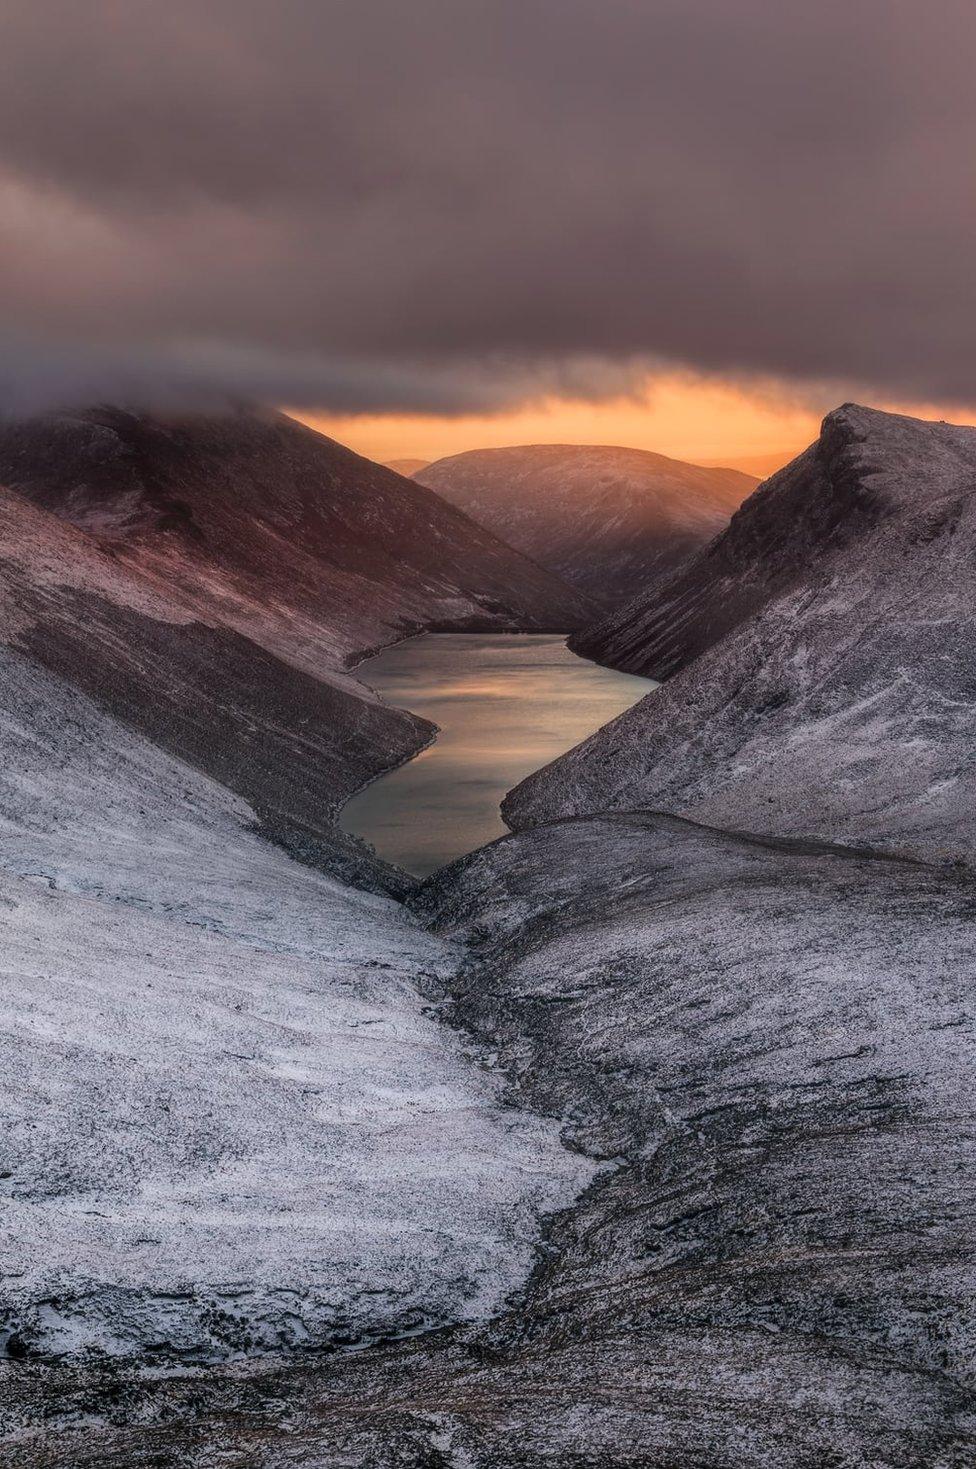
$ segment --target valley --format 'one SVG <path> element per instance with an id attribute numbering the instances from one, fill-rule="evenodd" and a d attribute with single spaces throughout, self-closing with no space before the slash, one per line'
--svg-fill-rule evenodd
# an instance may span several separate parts
<path id="1" fill-rule="evenodd" d="M 389 556 L 384 599 L 427 606 L 385 629 L 387 642 L 426 630 L 380 656 L 382 701 L 368 683 L 376 607 L 350 632 L 361 587 L 332 611 L 372 527 L 373 495 L 318 550 L 329 591 L 273 597 L 252 539 L 304 556 L 315 502 L 297 440 L 257 498 L 223 497 L 220 520 L 161 509 L 154 455 L 74 492 L 48 471 L 41 428 L 8 443 L 3 542 L 0 882 L 8 981 L 0 1021 L 5 1246 L 0 1381 L 4 1469 L 188 1469 L 363 1465 L 490 1469 L 556 1466 L 962 1469 L 974 1453 L 971 1308 L 976 1291 L 974 926 L 968 751 L 971 500 L 976 433 L 846 406 L 827 417 L 820 440 L 752 497 L 720 535 L 629 614 L 619 657 L 614 615 L 573 635 L 612 668 L 582 664 L 544 624 L 572 594 L 460 517 L 452 631 L 432 568 Z M 433 842 L 422 880 L 361 842 L 339 813 L 411 772 L 460 699 L 469 759 L 479 740 L 497 760 L 492 800 L 509 778 L 508 758 L 552 758 L 506 793 L 506 835 L 437 866 L 447 814 L 418 823 Z M 147 426 L 180 444 L 180 484 L 222 482 L 213 455 L 252 462 L 255 427 Z M 563 754 L 571 726 L 555 692 L 571 667 L 584 672 L 573 737 L 615 717 Z M 434 498 L 416 548 L 447 531 Z M 345 515 L 353 489 L 337 477 L 330 493 Z M 438 648 L 454 653 L 451 680 L 435 669 Z M 523 674 L 534 687 L 536 715 L 516 691 Z"/>
<path id="2" fill-rule="evenodd" d="M 976 394 L 972 376 L 976 5 L 739 0 L 412 0 L 6 0 L 0 13 L 0 1469 L 973 1469 L 976 1464 Z"/>

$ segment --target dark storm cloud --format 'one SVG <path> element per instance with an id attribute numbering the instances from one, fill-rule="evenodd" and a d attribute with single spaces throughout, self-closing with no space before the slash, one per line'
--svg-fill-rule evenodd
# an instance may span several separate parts
<path id="1" fill-rule="evenodd" d="M 330 407 L 471 409 L 551 386 L 597 395 L 629 383 L 644 361 L 665 358 L 710 370 L 856 379 L 884 391 L 973 399 L 973 305 L 976 13 L 967 0 L 851 0 L 813 4 L 783 0 L 316 0 L 6 0 L 0 12 L 0 389 L 19 382 L 20 397 L 121 383 L 218 386 Z"/>

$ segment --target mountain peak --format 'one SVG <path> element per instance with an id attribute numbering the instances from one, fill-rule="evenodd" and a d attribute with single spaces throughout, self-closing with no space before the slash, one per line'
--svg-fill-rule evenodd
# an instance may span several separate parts
<path id="1" fill-rule="evenodd" d="M 976 863 L 970 718 L 976 697 L 970 649 L 976 613 L 976 430 L 846 405 L 827 416 L 819 441 L 760 488 L 732 519 L 728 529 L 657 589 L 574 641 L 574 647 L 599 661 L 669 680 L 660 690 L 509 795 L 505 816 L 516 826 L 593 810 L 650 808 L 737 830 L 884 843 L 900 852 Z"/>

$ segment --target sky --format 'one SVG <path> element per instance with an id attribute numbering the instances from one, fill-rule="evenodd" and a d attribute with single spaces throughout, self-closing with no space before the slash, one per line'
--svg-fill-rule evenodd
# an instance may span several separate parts
<path id="1" fill-rule="evenodd" d="M 800 395 L 784 382 L 741 382 L 687 372 L 663 371 L 648 377 L 632 394 L 598 400 L 548 396 L 501 413 L 450 416 L 400 413 L 330 414 L 293 410 L 296 415 L 322 432 L 383 463 L 411 457 L 425 462 L 471 449 L 547 443 L 612 444 L 648 449 L 687 461 L 738 468 L 763 478 L 785 464 L 816 438 L 823 414 L 846 397 L 841 387 L 809 387 Z M 923 418 L 941 418 L 948 412 L 945 405 L 882 399 L 871 396 L 877 406 Z M 975 414 L 957 407 L 957 417 L 968 422 Z"/>
<path id="2" fill-rule="evenodd" d="M 976 233 L 976 7 L 966 0 L 459 0 L 5 0 L 0 10 L 0 412 L 20 412 L 99 397 L 201 403 L 228 397 L 282 404 L 377 457 L 434 457 L 483 442 L 623 441 L 702 460 L 737 459 L 806 443 L 827 408 L 848 397 L 968 420 L 976 399 L 972 274 Z"/>

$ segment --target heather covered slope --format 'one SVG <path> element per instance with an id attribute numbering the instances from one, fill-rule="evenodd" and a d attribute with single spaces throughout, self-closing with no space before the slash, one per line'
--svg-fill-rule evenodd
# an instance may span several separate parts
<path id="1" fill-rule="evenodd" d="M 700 467 L 643 450 L 608 446 L 544 445 L 470 451 L 434 462 L 415 477 L 526 554 L 556 573 L 605 606 L 617 606 L 653 584 L 684 558 L 717 534 L 756 484 L 756 478 L 733 470 Z"/>
<path id="2" fill-rule="evenodd" d="M 315 672 L 359 659 L 363 652 L 425 627 L 568 631 L 592 611 L 578 594 L 413 481 L 373 463 L 283 415 L 247 413 L 167 418 L 105 407 L 8 424 L 0 428 L 0 482 L 98 538 L 129 564 L 196 599 L 225 625 Z"/>
<path id="3" fill-rule="evenodd" d="M 414 902 L 437 932 L 466 939 L 473 958 L 455 986 L 455 1016 L 498 1047 L 525 1100 L 569 1118 L 570 1136 L 589 1153 L 619 1160 L 552 1234 L 550 1264 L 537 1276 L 524 1323 L 507 1341 L 513 1371 L 526 1370 L 543 1396 L 546 1382 L 577 1384 L 583 1415 L 557 1405 L 536 1427 L 528 1462 L 600 1461 L 662 1465 L 930 1464 L 960 1462 L 973 1450 L 973 1308 L 976 1301 L 976 1196 L 966 1182 L 976 1157 L 976 1030 L 970 1000 L 974 981 L 972 885 L 911 863 L 863 859 L 812 844 L 754 841 L 646 813 L 566 822 L 503 840 L 430 879 Z"/>
<path id="4" fill-rule="evenodd" d="M 325 658 L 334 635 L 326 598 L 300 613 L 315 642 L 289 644 L 298 597 L 281 613 L 267 527 L 242 499 L 213 497 L 205 530 L 144 485 L 128 493 L 74 464 L 68 519 L 10 489 L 0 491 L 0 880 L 6 978 L 0 1003 L 2 1279 L 0 1341 L 10 1359 L 83 1355 L 195 1359 L 283 1349 L 317 1350 L 489 1314 L 528 1273 L 541 1213 L 568 1201 L 591 1170 L 560 1147 L 555 1126 L 505 1113 L 497 1086 L 425 1007 L 423 979 L 456 963 L 448 945 L 424 935 L 393 902 L 342 886 L 327 871 L 379 888 L 401 880 L 333 826 L 338 805 L 356 786 L 425 743 L 432 727 L 384 704 Z M 190 550 L 199 533 L 227 553 L 206 563 Z M 283 524 L 297 504 L 278 485 L 271 508 Z M 365 626 L 346 622 L 335 647 Z M 245 606 L 250 637 L 234 624 Z"/>
<path id="5" fill-rule="evenodd" d="M 575 813 L 613 809 L 659 809 L 739 830 L 876 842 L 938 860 L 976 859 L 976 762 L 972 741 L 976 664 L 973 651 L 976 610 L 976 430 L 932 424 L 849 405 L 827 416 L 819 442 L 759 490 L 734 518 L 729 528 L 646 604 L 637 604 L 576 644 L 587 655 L 671 680 L 638 705 L 509 794 L 505 819 L 516 828 Z"/>

